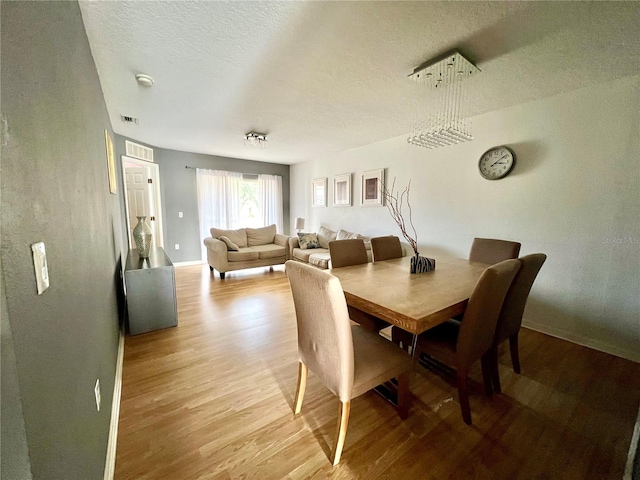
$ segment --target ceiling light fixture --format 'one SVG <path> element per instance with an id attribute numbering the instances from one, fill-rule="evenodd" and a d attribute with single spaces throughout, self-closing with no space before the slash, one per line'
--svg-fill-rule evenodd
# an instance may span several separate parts
<path id="1" fill-rule="evenodd" d="M 144 74 L 136 74 L 135 77 L 139 85 L 147 87 L 151 87 L 154 83 L 154 81 L 152 77 Z"/>
<path id="2" fill-rule="evenodd" d="M 468 94 L 466 86 L 463 80 L 481 71 L 455 49 L 445 55 L 424 63 L 415 69 L 409 77 L 421 84 L 421 88 L 429 91 L 428 95 L 421 95 L 416 104 L 416 109 L 407 143 L 428 148 L 435 148 L 459 143 L 472 140 L 470 120 L 466 118 L 468 106 Z"/>
<path id="3" fill-rule="evenodd" d="M 245 134 L 245 144 L 254 147 L 261 148 L 265 146 L 267 141 L 267 134 L 252 131 Z"/>

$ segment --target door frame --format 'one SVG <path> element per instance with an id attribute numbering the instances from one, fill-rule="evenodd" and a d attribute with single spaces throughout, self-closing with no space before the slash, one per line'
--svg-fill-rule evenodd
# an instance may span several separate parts
<path id="1" fill-rule="evenodd" d="M 126 168 L 125 163 L 134 164 L 141 167 L 149 167 L 152 180 L 152 193 L 155 209 L 155 216 L 157 228 L 157 232 L 156 245 L 164 248 L 162 213 L 160 181 L 159 168 L 158 164 L 123 155 L 121 155 L 121 163 L 123 179 L 125 206 L 125 216 L 129 250 L 134 248 L 131 236 L 131 227 L 129 219 L 129 202 L 126 181 Z"/>

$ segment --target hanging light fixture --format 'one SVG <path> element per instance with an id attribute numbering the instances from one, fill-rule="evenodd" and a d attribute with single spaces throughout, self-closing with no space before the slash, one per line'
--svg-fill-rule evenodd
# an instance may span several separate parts
<path id="1" fill-rule="evenodd" d="M 260 148 L 265 147 L 267 140 L 267 134 L 252 131 L 245 134 L 245 144 L 249 146 Z"/>
<path id="2" fill-rule="evenodd" d="M 470 120 L 466 118 L 468 105 L 468 96 L 465 82 L 463 80 L 481 71 L 455 49 L 447 54 L 425 63 L 415 69 L 409 77 L 420 84 L 420 89 L 430 91 L 416 102 L 416 110 L 407 143 L 428 148 L 435 148 L 472 140 Z M 425 101 L 428 96 L 430 101 Z"/>

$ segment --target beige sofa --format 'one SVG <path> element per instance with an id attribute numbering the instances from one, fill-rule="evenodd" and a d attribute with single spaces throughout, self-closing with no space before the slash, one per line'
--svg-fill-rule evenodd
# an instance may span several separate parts
<path id="1" fill-rule="evenodd" d="M 225 272 L 243 269 L 283 264 L 289 259 L 288 236 L 277 234 L 275 225 L 261 228 L 243 228 L 235 230 L 227 230 L 215 228 L 210 228 L 211 236 L 204 239 L 204 243 L 207 248 L 207 257 L 210 270 L 218 270 L 221 279 L 225 278 Z"/>
<path id="2" fill-rule="evenodd" d="M 311 265 L 321 269 L 325 269 L 330 268 L 330 256 L 328 246 L 329 241 L 359 238 L 364 240 L 369 262 L 372 259 L 370 242 L 368 238 L 361 235 L 343 230 L 333 231 L 323 226 L 321 226 L 316 234 L 318 240 L 319 248 L 301 248 L 298 236 L 293 236 L 289 238 L 289 255 L 290 259 Z"/>

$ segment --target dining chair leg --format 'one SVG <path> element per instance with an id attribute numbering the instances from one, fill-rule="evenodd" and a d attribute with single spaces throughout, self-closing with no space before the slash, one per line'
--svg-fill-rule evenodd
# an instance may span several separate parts
<path id="1" fill-rule="evenodd" d="M 519 356 L 518 343 L 518 333 L 517 333 L 509 337 L 510 351 L 513 367 L 514 371 L 518 374 L 521 373 Z"/>
<path id="2" fill-rule="evenodd" d="M 350 407 L 351 401 L 339 402 L 338 427 L 335 450 L 332 461 L 333 466 L 337 465 L 340 461 L 341 454 L 343 449 L 346 436 L 348 423 L 350 412 Z"/>
<path id="3" fill-rule="evenodd" d="M 301 410 L 302 405 L 306 387 L 308 372 L 308 368 L 303 362 L 299 362 L 298 382 L 296 391 L 295 398 L 294 414 L 299 414 Z"/>
<path id="4" fill-rule="evenodd" d="M 409 387 L 410 372 L 406 371 L 398 376 L 397 397 L 397 407 L 398 413 L 401 419 L 404 420 L 408 417 L 410 392 Z"/>
<path id="5" fill-rule="evenodd" d="M 492 383 L 492 350 L 487 351 L 481 358 L 482 373 L 485 392 L 486 396 L 491 396 L 493 392 Z"/>
<path id="6" fill-rule="evenodd" d="M 491 372 L 491 376 L 493 388 L 494 391 L 499 394 L 501 393 L 501 386 L 499 374 L 498 361 L 498 345 L 493 345 L 490 351 L 491 357 L 490 356 Z"/>
<path id="7" fill-rule="evenodd" d="M 471 425 L 472 421 L 471 418 L 471 414 L 469 402 L 468 386 L 467 377 L 467 372 L 459 369 L 457 372 L 457 380 L 459 397 L 459 401 L 461 408 L 463 419 L 467 425 Z"/>

